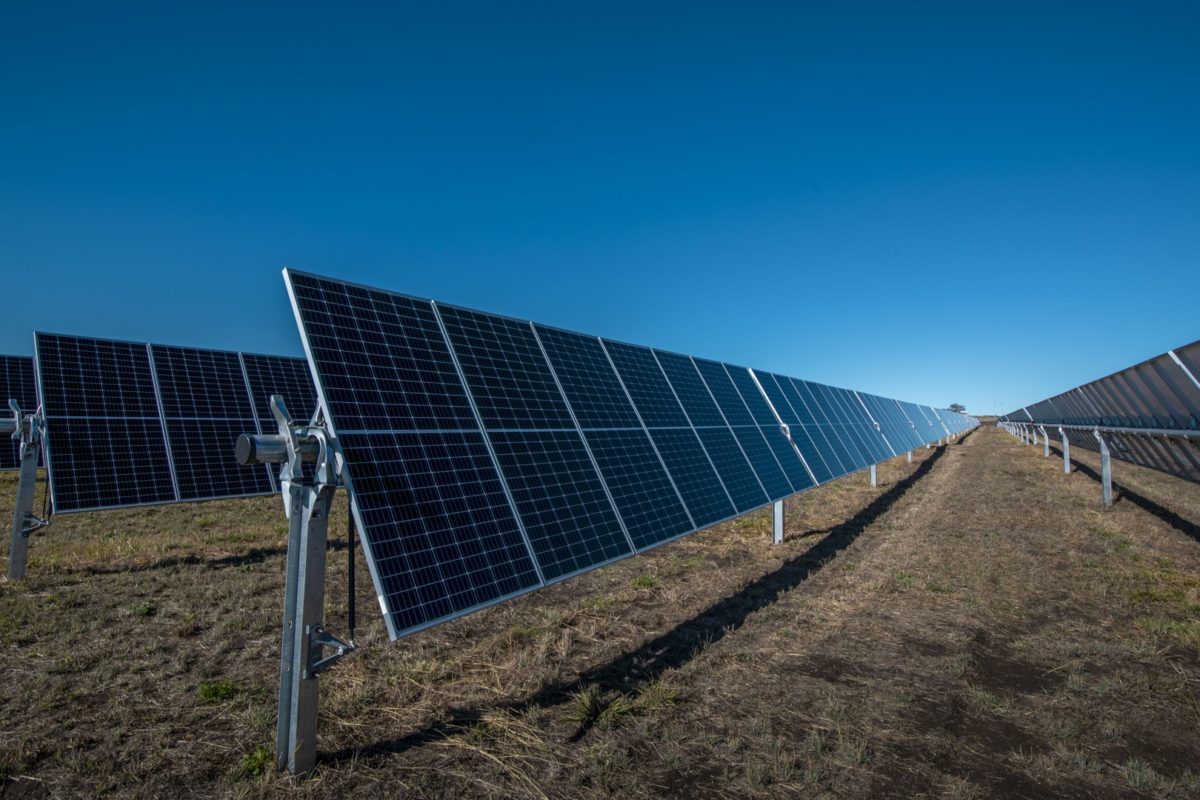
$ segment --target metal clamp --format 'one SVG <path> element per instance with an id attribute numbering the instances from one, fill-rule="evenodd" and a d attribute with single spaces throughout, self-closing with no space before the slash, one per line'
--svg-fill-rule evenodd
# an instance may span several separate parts
<path id="1" fill-rule="evenodd" d="M 309 625 L 306 630 L 308 637 L 308 656 L 303 675 L 305 679 L 315 677 L 321 672 L 330 667 L 343 657 L 356 649 L 356 645 L 352 642 L 345 641 L 327 631 L 320 625 Z M 323 654 L 326 647 L 332 648 L 334 652 L 327 656 Z"/>

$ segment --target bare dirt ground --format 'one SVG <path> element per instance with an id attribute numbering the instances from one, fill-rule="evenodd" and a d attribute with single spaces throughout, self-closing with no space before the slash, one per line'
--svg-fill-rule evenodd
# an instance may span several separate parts
<path id="1" fill-rule="evenodd" d="M 27 582 L 0 585 L 0 796 L 15 797 L 328 797 L 799 797 L 1200 797 L 1200 487 L 1117 463 L 1118 503 L 1103 511 L 1089 452 L 1074 471 L 988 426 L 957 443 L 883 465 L 877 490 L 859 473 L 788 501 L 788 541 L 773 547 L 763 511 L 591 574 L 395 643 L 388 643 L 369 586 L 360 585 L 357 639 L 362 648 L 323 677 L 319 767 L 305 781 L 278 774 L 271 767 L 286 526 L 277 498 L 62 517 L 32 544 Z M 346 632 L 346 550 L 331 553 L 327 627 Z M 9 521 L 15 482 L 0 476 L 0 520 Z"/>

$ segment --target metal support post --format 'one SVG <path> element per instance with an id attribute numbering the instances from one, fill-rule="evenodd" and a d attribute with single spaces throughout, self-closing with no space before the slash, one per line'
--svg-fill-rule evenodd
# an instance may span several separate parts
<path id="1" fill-rule="evenodd" d="M 869 469 L 870 477 L 870 487 L 877 487 L 877 466 L 874 464 L 872 464 Z"/>
<path id="2" fill-rule="evenodd" d="M 1065 474 L 1070 474 L 1070 444 L 1067 434 L 1064 429 L 1060 427 L 1059 429 L 1062 439 L 1063 465 L 1063 470 Z"/>
<path id="3" fill-rule="evenodd" d="M 1030 432 L 1032 441 L 1032 445 L 1036 446 L 1038 443 L 1037 427 L 1031 427 Z"/>
<path id="4" fill-rule="evenodd" d="M 907 453 L 907 463 L 912 463 L 913 459 L 913 455 L 911 450 L 910 449 Z"/>
<path id="5" fill-rule="evenodd" d="M 47 523 L 33 514 L 41 436 L 40 419 L 36 414 L 22 414 L 15 402 L 11 402 L 13 438 L 18 438 L 20 442 L 20 459 L 18 485 L 12 527 L 12 532 L 7 571 L 8 580 L 18 581 L 24 578 L 27 564 L 29 536 Z M 6 431 L 10 426 L 4 425 Z"/>
<path id="6" fill-rule="evenodd" d="M 1098 430 L 1092 432 L 1100 446 L 1103 501 L 1105 506 L 1108 507 L 1112 505 L 1112 476 L 1110 451 L 1104 438 Z"/>
<path id="7" fill-rule="evenodd" d="M 773 503 L 773 544 L 782 544 L 784 540 L 785 512 L 784 507 L 784 502 L 781 500 Z"/>
<path id="8" fill-rule="evenodd" d="M 319 674 L 355 648 L 325 631 L 322 625 L 325 595 L 326 557 L 329 512 L 338 482 L 339 464 L 328 433 L 321 424 L 301 425 L 292 422 L 280 397 L 272 396 L 271 403 L 280 431 L 278 435 L 242 435 L 237 442 L 237 459 L 241 464 L 286 463 L 279 476 L 289 520 L 289 541 L 281 647 L 279 707 L 276 749 L 276 764 L 294 774 L 309 772 L 315 765 L 319 685 Z M 304 461 L 315 462 L 315 476 L 311 486 L 305 486 L 300 478 Z M 325 656 L 325 648 L 334 650 Z"/>
<path id="9" fill-rule="evenodd" d="M 1039 426 L 1042 434 L 1043 452 L 1044 457 L 1048 458 L 1050 454 L 1049 436 L 1045 428 Z"/>

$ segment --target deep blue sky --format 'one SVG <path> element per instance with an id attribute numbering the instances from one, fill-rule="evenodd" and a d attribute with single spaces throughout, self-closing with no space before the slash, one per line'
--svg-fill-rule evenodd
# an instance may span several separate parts
<path id="1" fill-rule="evenodd" d="M 284 265 L 544 322 L 938 405 L 959 401 L 980 414 L 1009 410 L 1200 337 L 1194 294 L 1200 269 L 1200 3 L 707 4 L 435 3 L 381 10 L 352 4 L 156 4 L 7 4 L 0 27 L 0 275 L 6 301 L 0 321 L 0 352 L 30 353 L 33 329 L 265 352 L 300 352 L 280 273 Z"/>

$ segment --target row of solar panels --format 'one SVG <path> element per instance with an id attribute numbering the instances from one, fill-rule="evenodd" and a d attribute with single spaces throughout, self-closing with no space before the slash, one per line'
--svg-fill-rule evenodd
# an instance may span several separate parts
<path id="1" fill-rule="evenodd" d="M 36 333 L 36 359 L 4 357 L 6 385 L 0 387 L 26 411 L 37 408 L 40 396 L 46 432 L 42 456 L 48 472 L 53 512 L 62 513 L 176 502 L 274 494 L 277 480 L 268 467 L 243 468 L 234 460 L 233 443 L 242 432 L 274 432 L 277 427 L 269 407 L 270 394 L 281 394 L 292 409 L 309 415 L 317 404 L 308 364 L 301 359 Z M 16 443 L 4 449 L 4 469 L 17 467 Z"/>
<path id="2" fill-rule="evenodd" d="M 336 436 L 346 460 L 344 478 L 388 627 L 394 638 L 614 561 L 971 427 L 976 421 L 958 414 L 717 362 L 594 337 L 292 271 L 284 272 L 329 427 Z"/>
<path id="3" fill-rule="evenodd" d="M 1003 416 L 1001 422 L 1031 423 L 1052 428 L 1070 425 L 1102 429 L 1113 457 L 1200 483 L 1200 449 L 1187 434 L 1200 431 L 1200 347 L 1198 341 Z M 1064 428 L 1071 445 L 1094 451 L 1100 449 L 1092 430 Z M 1137 432 L 1154 431 L 1153 435 Z"/>

